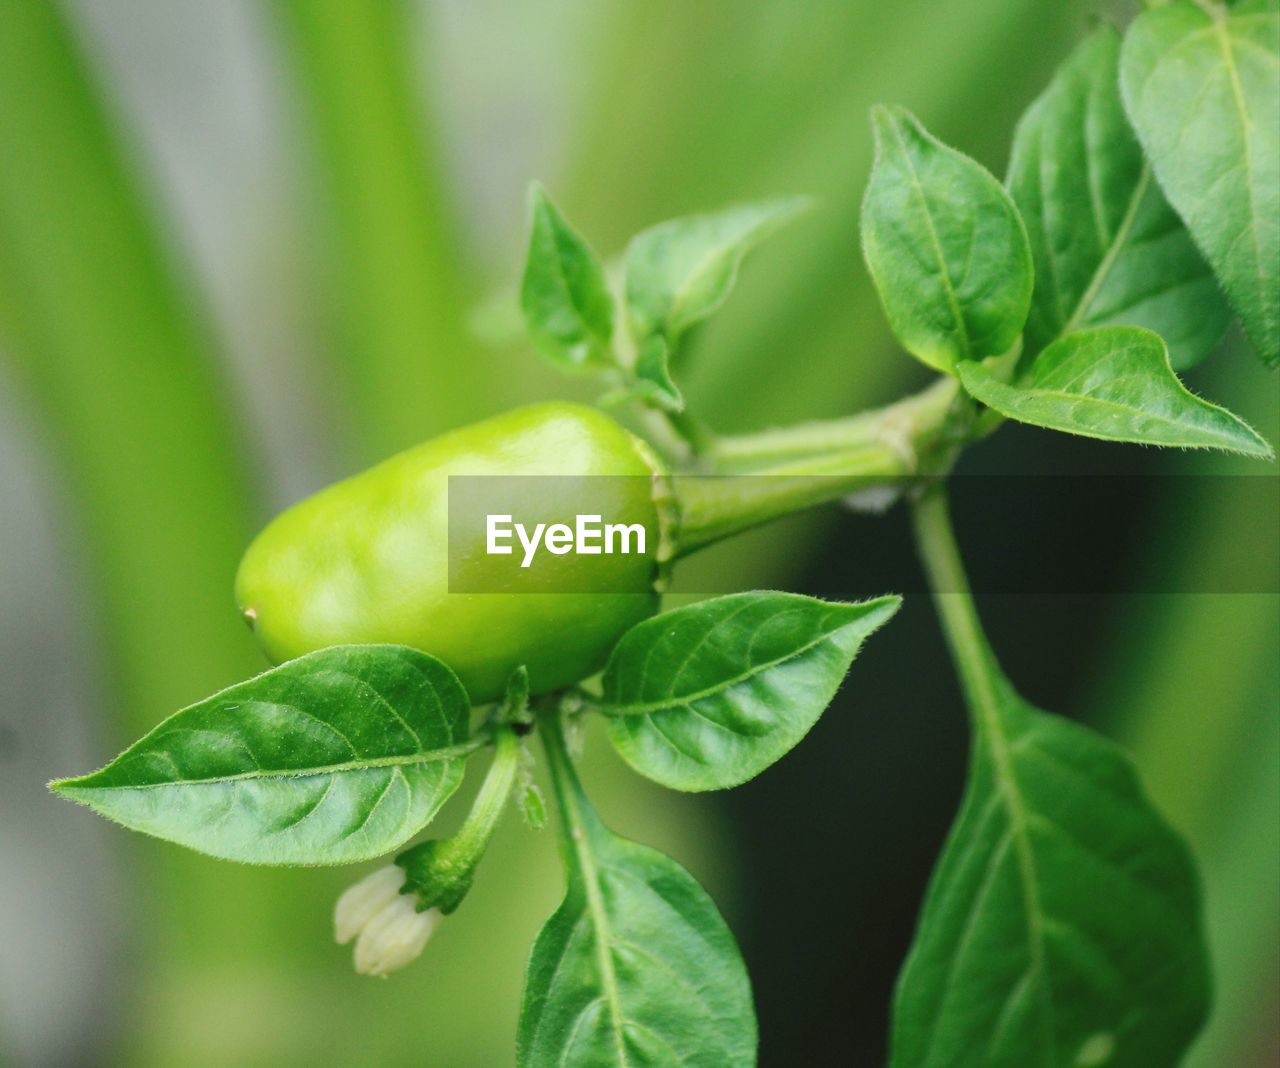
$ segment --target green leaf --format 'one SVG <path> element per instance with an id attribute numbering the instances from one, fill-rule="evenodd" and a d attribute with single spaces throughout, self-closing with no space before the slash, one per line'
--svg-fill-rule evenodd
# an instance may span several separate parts
<path id="1" fill-rule="evenodd" d="M 726 300 L 735 283 L 740 264 L 750 250 L 809 206 L 808 198 L 796 197 L 739 205 L 714 214 L 695 215 L 667 221 L 637 234 L 627 249 L 625 272 L 626 305 L 637 344 L 659 334 L 673 346 L 686 330 L 715 312 Z"/>
<path id="2" fill-rule="evenodd" d="M 1083 727 L 1031 707 L 1013 690 L 986 641 L 951 530 L 944 493 L 936 487 L 915 501 L 914 532 L 969 708 L 973 734 L 965 797 L 928 888 L 915 938 L 894 994 L 890 1063 L 897 1068 L 1070 1068 L 1175 1065 L 1208 1014 L 1209 982 L 1196 871 L 1186 845 L 1150 805 L 1131 763 L 1115 746 Z"/>
<path id="3" fill-rule="evenodd" d="M 906 349 L 929 366 L 951 373 L 959 361 L 1004 353 L 1013 346 L 1026 320 L 1033 286 L 1032 262 L 1025 229 L 1012 199 L 989 172 L 973 160 L 937 141 L 906 109 L 877 107 L 872 112 L 876 154 L 862 209 L 862 237 L 865 256 L 893 332 Z"/>
<path id="4" fill-rule="evenodd" d="M 1180 220 L 1162 195 L 1124 114 L 1118 80 L 1120 38 L 1114 27 L 1102 26 L 1077 48 L 1021 121 L 1015 136 L 1008 186 L 1026 224 L 1035 265 L 1035 288 L 1025 334 L 1024 365 L 1050 342 L 1079 329 L 1105 325 L 1134 325 L 1151 329 L 1164 336 L 1174 368 L 1182 369 L 1198 363 L 1218 345 L 1230 320 L 1230 312 L 1212 272 Z"/>
<path id="5" fill-rule="evenodd" d="M 529 782 L 522 786 L 520 792 L 520 808 L 525 822 L 530 829 L 541 830 L 545 827 L 546 817 L 545 804 L 540 790 L 535 783 Z"/>
<path id="6" fill-rule="evenodd" d="M 534 184 L 530 191 L 531 230 L 528 254 L 521 289 L 521 305 L 530 338 L 544 355 L 561 366 L 576 369 L 591 366 L 609 367 L 614 363 L 610 350 L 614 311 L 603 268 L 594 253 L 560 215 L 540 185 Z"/>
<path id="7" fill-rule="evenodd" d="M 979 710 L 968 782 L 962 805 L 928 889 L 915 939 L 899 981 L 894 1002 L 891 1063 L 899 1068 L 1174 1065 L 1206 1018 L 1209 990 L 1196 873 L 1185 843 L 1152 808 L 1127 757 L 1114 745 L 1083 727 L 1033 708 L 1018 696 L 992 663 Z"/>
<path id="8" fill-rule="evenodd" d="M 1121 59 L 1121 80 L 1125 105 L 1162 188 L 1214 268 L 1259 355 L 1270 366 L 1280 365 L 1280 86 L 1280 0 L 1255 0 L 1221 12 L 1182 0 L 1142 13 L 1127 32 Z"/>
<path id="9" fill-rule="evenodd" d="M 643 344 L 637 356 L 635 367 L 636 384 L 644 398 L 657 407 L 672 412 L 684 411 L 685 401 L 670 372 L 670 347 L 662 336 L 654 336 Z"/>
<path id="10" fill-rule="evenodd" d="M 603 680 L 603 706 L 610 719 L 610 738 L 618 752 L 639 773 L 670 788 L 694 791 L 728 788 L 754 777 L 794 747 L 812 727 L 834 695 L 862 642 L 897 611 L 901 599 L 892 596 L 861 603 L 834 603 L 782 592 L 751 592 L 720 597 L 670 611 L 634 626 L 618 643 L 609 657 Z"/>
<path id="11" fill-rule="evenodd" d="M 499 723 L 516 723 L 528 725 L 533 723 L 533 715 L 529 707 L 530 689 L 528 670 L 525 665 L 519 665 L 508 678 L 502 702 L 498 709 L 497 716 Z"/>
<path id="12" fill-rule="evenodd" d="M 1190 393 L 1173 372 L 1165 346 L 1159 335 L 1138 327 L 1103 327 L 1074 333 L 1052 344 L 1038 356 L 1024 377 L 1013 385 L 999 381 L 985 366 L 969 361 L 958 368 L 962 384 L 971 395 L 1003 415 L 1030 424 L 1089 437 L 1162 446 L 1217 449 L 1268 459 L 1273 453 L 1266 441 L 1235 415 Z"/>
<path id="13" fill-rule="evenodd" d="M 299 865 L 342 864 L 376 857 L 400 846 L 428 823 L 461 782 L 467 751 L 469 702 L 461 683 L 446 665 L 427 655 L 398 645 L 336 646 L 287 662 L 172 715 L 100 771 L 50 784 L 53 790 L 127 827 L 222 858 L 257 864 Z"/>
<path id="14" fill-rule="evenodd" d="M 661 852 L 615 836 L 602 824 L 583 795 L 554 724 L 555 740 L 546 738 L 567 832 L 564 837 L 568 886 L 565 899 L 537 936 L 528 965 L 517 1035 L 518 1068 L 637 1068 L 642 1065 L 681 1065 L 691 1068 L 755 1065 L 757 1030 L 748 976 L 734 939 L 710 898 L 692 876 Z"/>

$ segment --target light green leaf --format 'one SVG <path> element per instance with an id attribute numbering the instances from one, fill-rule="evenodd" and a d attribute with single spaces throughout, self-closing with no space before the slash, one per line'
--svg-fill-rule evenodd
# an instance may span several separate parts
<path id="1" fill-rule="evenodd" d="M 598 820 L 571 770 L 557 778 L 557 796 L 570 831 L 565 835 L 568 884 L 565 900 L 538 934 L 528 965 L 517 1035 L 518 1068 L 635 1068 L 660 1065 L 712 1068 L 755 1065 L 757 1032 L 748 974 L 732 935 L 704 890 L 683 868 L 658 851 L 615 836 Z"/>
<path id="2" fill-rule="evenodd" d="M 1151 806 L 1126 755 L 1088 729 L 1030 707 L 1017 695 L 991 659 L 989 676 L 971 692 L 976 724 L 966 795 L 930 884 L 913 945 L 900 977 L 894 1001 L 891 1063 L 898 1068 L 1036 1068 L 1175 1065 L 1206 1017 L 1209 991 L 1196 873 L 1185 844 Z"/>
<path id="3" fill-rule="evenodd" d="M 610 738 L 620 754 L 636 771 L 670 788 L 692 791 L 728 788 L 754 777 L 794 747 L 813 726 L 836 692 L 862 642 L 897 611 L 901 599 L 892 596 L 861 603 L 834 603 L 782 592 L 750 592 L 721 597 L 679 608 L 638 624 L 625 634 L 610 655 L 603 679 L 603 707 L 610 719 Z"/>
<path id="4" fill-rule="evenodd" d="M 1015 136 L 1008 186 L 1026 224 L 1035 263 L 1035 288 L 1025 334 L 1024 365 L 1049 343 L 1078 329 L 1106 325 L 1132 325 L 1150 328 L 1164 337 L 1175 369 L 1196 365 L 1219 344 L 1231 315 L 1212 272 L 1154 180 L 1123 111 L 1118 80 L 1120 38 L 1114 27 L 1102 26 L 1077 48 L 1021 121 Z"/>
<path id="5" fill-rule="evenodd" d="M 530 190 L 531 231 L 520 301 L 529 335 L 542 354 L 563 367 L 612 366 L 611 347 L 614 307 L 601 263 L 579 235 L 572 230 L 537 183 Z"/>
<path id="6" fill-rule="evenodd" d="M 542 830 L 546 822 L 546 815 L 545 804 L 540 790 L 536 784 L 529 782 L 521 786 L 519 805 L 526 825 L 532 830 Z"/>
<path id="7" fill-rule="evenodd" d="M 670 347 L 662 336 L 653 336 L 642 345 L 637 355 L 635 366 L 636 385 L 643 397 L 655 406 L 667 411 L 680 412 L 685 408 L 684 398 L 670 375 Z"/>
<path id="8" fill-rule="evenodd" d="M 428 822 L 461 782 L 467 749 L 469 702 L 460 682 L 448 667 L 428 655 L 397 645 L 336 646 L 288 662 L 218 693 L 171 716 L 100 771 L 50 784 L 53 790 L 125 826 L 221 858 L 257 864 L 298 865 L 343 864 L 375 857 L 401 846 Z"/>
<path id="9" fill-rule="evenodd" d="M 951 373 L 959 361 L 1004 353 L 1013 346 L 1026 320 L 1033 286 L 1031 254 L 1022 220 L 1007 192 L 980 164 L 936 140 L 906 109 L 878 107 L 872 111 L 876 155 L 862 210 L 863 251 L 893 332 L 907 350 L 930 366 Z"/>
<path id="10" fill-rule="evenodd" d="M 684 217 L 664 222 L 636 235 L 626 253 L 625 284 L 627 310 L 637 344 L 661 334 L 673 346 L 688 328 L 708 317 L 722 305 L 733 288 L 742 259 L 754 247 L 809 206 L 808 198 L 797 197 L 738 205 L 718 213 Z"/>
<path id="11" fill-rule="evenodd" d="M 1026 374 L 1014 386 L 996 379 L 986 367 L 974 362 L 961 364 L 959 374 L 966 391 L 1002 415 L 1030 424 L 1094 438 L 1174 447 L 1219 449 L 1267 459 L 1273 454 L 1267 442 L 1235 415 L 1190 393 L 1173 372 L 1163 340 L 1151 331 L 1135 327 L 1101 327 L 1072 334 L 1052 344 L 1038 356 Z"/>
<path id="12" fill-rule="evenodd" d="M 1125 105 L 1162 187 L 1215 270 L 1260 357 L 1269 365 L 1280 365 L 1280 0 L 1254 0 L 1225 11 L 1176 0 L 1139 16 L 1127 32 L 1121 60 L 1121 79 Z"/>

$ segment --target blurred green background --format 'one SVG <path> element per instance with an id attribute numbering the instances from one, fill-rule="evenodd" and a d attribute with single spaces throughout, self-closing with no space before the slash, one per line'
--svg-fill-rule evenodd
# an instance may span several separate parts
<path id="1" fill-rule="evenodd" d="M 356 872 L 239 869 L 120 831 L 47 795 L 46 779 L 96 766 L 171 711 L 264 666 L 231 605 L 231 577 L 246 538 L 275 510 L 324 483 L 436 431 L 521 401 L 587 391 L 560 379 L 475 312 L 519 278 L 526 183 L 541 177 L 570 218 L 608 255 L 650 222 L 742 198 L 806 191 L 822 207 L 754 257 L 727 309 L 701 332 L 683 377 L 693 402 L 718 429 L 738 431 L 892 400 L 925 376 L 890 344 L 857 248 L 857 209 L 869 162 L 868 105 L 881 99 L 907 104 L 937 133 L 1002 172 L 1014 120 L 1092 21 L 1131 14 L 1123 3 L 980 0 L 737 2 L 730 0 L 277 0 L 0 0 L 0 1064 L 497 1066 L 510 1063 L 523 958 L 562 889 L 552 834 L 504 826 L 467 904 L 439 931 L 422 962 L 384 983 L 357 977 L 328 932 L 332 899 Z M 1276 498 L 1274 467 L 1097 445 L 1010 427 L 968 459 L 969 473 L 1248 474 L 1262 491 L 1188 506 L 1175 479 L 1156 480 L 1123 511 L 1113 568 L 1150 567 L 1212 592 L 1225 563 L 1265 593 L 992 595 L 981 604 L 1010 673 L 1036 703 L 1083 719 L 1129 744 L 1160 807 L 1192 840 L 1202 864 L 1218 995 L 1214 1019 L 1190 1060 L 1203 1068 L 1280 1064 L 1280 600 L 1270 586 L 1275 530 L 1253 513 Z M 792 758 L 729 796 L 678 797 L 645 785 L 591 738 L 585 775 L 615 829 L 670 851 L 710 887 L 742 942 L 756 985 L 765 1065 L 881 1063 L 889 995 L 930 867 L 959 797 L 966 743 L 963 711 L 925 597 L 912 596 L 902 615 L 867 647 L 837 704 Z M 764 530 L 690 561 L 686 588 L 781 586 L 837 597 L 885 592 L 840 584 L 863 542 L 905 553 L 900 516 L 872 522 L 831 511 Z M 1280 442 L 1280 387 L 1234 339 L 1192 381 Z M 1013 544 L 1071 546 L 1080 515 Z M 964 480 L 956 488 L 961 534 L 978 554 L 989 518 L 963 516 Z M 974 560 L 979 579 L 1004 565 L 991 555 Z"/>

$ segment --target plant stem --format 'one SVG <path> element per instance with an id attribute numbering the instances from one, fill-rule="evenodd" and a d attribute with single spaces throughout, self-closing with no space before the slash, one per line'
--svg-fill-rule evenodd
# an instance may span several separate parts
<path id="1" fill-rule="evenodd" d="M 564 714 L 557 708 L 546 711 L 539 716 L 538 729 L 545 751 L 562 827 L 562 847 L 566 853 L 566 864 L 571 868 L 583 865 L 584 837 L 601 826 L 579 780 L 564 734 Z"/>
<path id="2" fill-rule="evenodd" d="M 913 458 L 886 444 L 870 444 L 847 451 L 830 453 L 734 475 L 676 476 L 673 487 L 680 506 L 680 522 L 675 555 L 683 556 L 712 543 L 768 521 L 872 487 L 898 483 L 916 472 Z"/>
<path id="3" fill-rule="evenodd" d="M 716 447 L 717 439 L 713 432 L 700 420 L 687 411 L 676 412 L 664 411 L 663 415 L 674 434 L 686 445 L 695 459 L 713 451 Z"/>
<path id="4" fill-rule="evenodd" d="M 925 492 L 914 504 L 912 518 L 916 543 L 930 583 L 932 594 L 949 648 L 968 699 L 980 727 L 990 727 L 998 713 L 1002 676 L 995 662 L 980 621 L 952 528 L 945 488 L 940 484 Z"/>
<path id="5" fill-rule="evenodd" d="M 493 734 L 495 752 L 485 779 L 473 802 L 471 809 L 463 826 L 453 838 L 458 856 L 475 863 L 483 853 L 492 837 L 508 799 L 517 774 L 519 759 L 519 742 L 515 732 L 510 726 L 499 726 Z"/>
<path id="6" fill-rule="evenodd" d="M 396 862 L 407 872 L 406 885 L 419 892 L 422 908 L 437 907 L 446 914 L 453 912 L 469 891 L 477 867 L 487 849 L 509 799 L 518 772 L 520 747 L 516 732 L 508 724 L 495 727 L 492 736 L 495 753 L 483 783 L 460 830 L 448 838 L 423 842 L 396 856 Z"/>
<path id="7" fill-rule="evenodd" d="M 923 392 L 892 405 L 844 419 L 780 429 L 742 437 L 717 439 L 710 457 L 715 475 L 678 475 L 673 482 L 681 513 L 676 552 L 679 557 L 756 525 L 872 487 L 904 486 L 917 476 L 948 467 L 953 453 L 949 433 L 958 393 L 957 383 L 950 378 L 939 380 Z"/>
<path id="8" fill-rule="evenodd" d="M 913 509 L 913 526 L 918 549 L 926 569 L 946 640 L 962 683 L 971 717 L 973 735 L 968 781 L 972 785 L 984 760 L 989 760 L 993 781 L 1006 810 L 1009 839 L 1016 859 L 1021 893 L 1024 901 L 1031 971 L 1042 972 L 1046 966 L 1046 924 L 1032 842 L 1028 806 L 1018 779 L 1010 733 L 1010 707 L 1016 708 L 1017 700 L 990 647 L 982 627 L 952 529 L 944 486 L 935 485 L 918 498 Z"/>
<path id="9" fill-rule="evenodd" d="M 563 731 L 562 712 L 557 708 L 543 714 L 540 720 L 540 731 L 547 756 L 561 820 L 561 846 L 571 897 L 576 888 L 581 894 L 592 930 L 600 987 L 617 1046 L 615 1063 L 625 1063 L 627 1059 L 621 1029 L 624 1016 L 620 998 L 620 985 L 612 949 L 614 941 L 608 904 L 602 886 L 597 852 L 608 843 L 608 834 L 585 795 L 567 747 Z"/>
<path id="10" fill-rule="evenodd" d="M 711 456 L 718 473 L 733 473 L 747 466 L 768 462 L 799 459 L 817 454 L 850 450 L 862 446 L 896 440 L 918 450 L 924 440 L 940 431 L 958 393 L 958 385 L 955 379 L 943 376 L 921 392 L 884 407 L 840 419 L 812 422 L 745 435 L 721 437 L 715 441 Z"/>

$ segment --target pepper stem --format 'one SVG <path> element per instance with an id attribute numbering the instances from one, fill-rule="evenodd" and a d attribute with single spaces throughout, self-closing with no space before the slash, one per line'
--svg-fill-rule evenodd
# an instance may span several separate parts
<path id="1" fill-rule="evenodd" d="M 495 754 L 484 781 L 460 830 L 449 838 L 424 841 L 396 857 L 395 863 L 406 870 L 406 878 L 402 892 L 416 891 L 420 898 L 419 911 L 437 906 L 445 915 L 455 910 L 470 889 L 476 869 L 491 840 L 517 777 L 520 747 L 516 731 L 509 724 L 496 727 L 493 735 Z"/>
<path id="2" fill-rule="evenodd" d="M 958 388 L 956 380 L 945 377 L 920 393 L 895 404 L 848 418 L 717 440 L 710 474 L 677 475 L 671 480 L 680 511 L 675 553 L 679 557 L 749 528 L 798 511 L 876 487 L 904 487 L 919 474 L 931 474 L 939 459 L 945 460 Z"/>

